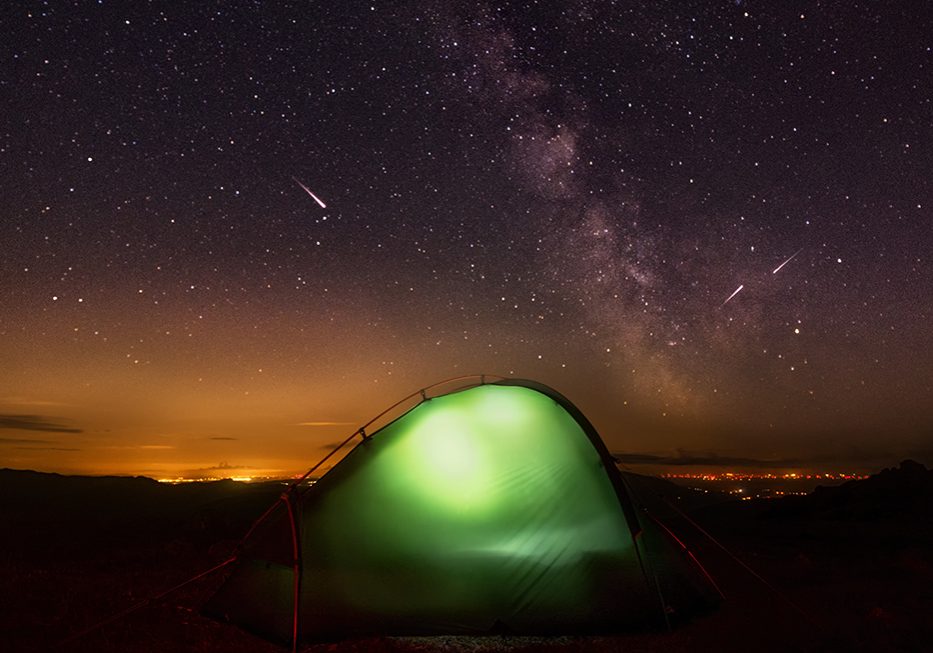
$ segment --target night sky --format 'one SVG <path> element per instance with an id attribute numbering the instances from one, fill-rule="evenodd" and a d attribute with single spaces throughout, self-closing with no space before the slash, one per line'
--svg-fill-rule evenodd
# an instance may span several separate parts
<path id="1" fill-rule="evenodd" d="M 536 379 L 564 393 L 585 412 L 615 452 L 682 458 L 724 456 L 816 466 L 889 464 L 906 455 L 929 456 L 933 432 L 933 17 L 926 2 L 700 2 L 385 3 L 381 2 L 12 2 L 0 18 L 0 466 L 68 472 L 172 476 L 281 474 L 301 471 L 359 425 L 408 393 L 451 376 L 480 372 Z"/>

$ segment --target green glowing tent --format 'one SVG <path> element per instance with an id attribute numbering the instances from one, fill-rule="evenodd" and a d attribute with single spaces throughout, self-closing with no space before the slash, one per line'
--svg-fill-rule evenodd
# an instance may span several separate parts
<path id="1" fill-rule="evenodd" d="M 636 507 L 603 442 L 585 417 L 565 398 L 545 386 L 523 381 L 484 382 L 436 396 L 422 390 L 415 405 L 370 435 L 360 428 L 358 444 L 315 483 L 297 483 L 257 524 L 244 541 L 231 574 L 206 607 L 207 612 L 286 643 L 375 634 L 590 633 L 649 627 L 709 605 L 712 594 L 711 584 L 686 552 Z"/>

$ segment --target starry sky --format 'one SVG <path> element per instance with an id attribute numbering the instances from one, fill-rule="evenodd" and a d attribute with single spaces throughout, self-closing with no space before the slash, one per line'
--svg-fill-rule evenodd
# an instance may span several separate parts
<path id="1" fill-rule="evenodd" d="M 536 379 L 562 392 L 587 414 L 613 451 L 643 460 L 737 459 L 756 464 L 876 466 L 910 455 L 933 459 L 933 219 L 933 17 L 925 2 L 477 2 L 12 2 L 0 19 L 0 246 L 0 466 L 64 472 L 194 476 L 300 472 L 370 417 L 414 390 L 452 376 L 480 372 Z"/>

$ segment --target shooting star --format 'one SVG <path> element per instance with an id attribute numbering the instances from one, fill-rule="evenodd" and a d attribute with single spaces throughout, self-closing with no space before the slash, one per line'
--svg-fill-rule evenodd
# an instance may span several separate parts
<path id="1" fill-rule="evenodd" d="M 776 274 L 778 272 L 787 264 L 792 260 L 801 252 L 803 248 L 800 248 L 793 254 L 773 270 L 772 274 Z"/>
<path id="2" fill-rule="evenodd" d="M 321 208 L 326 208 L 325 203 L 318 198 L 311 190 L 295 177 L 291 178 L 309 195 L 314 199 Z"/>
<path id="3" fill-rule="evenodd" d="M 744 287 L 744 284 L 742 284 L 720 305 L 723 306 L 736 296 Z"/>

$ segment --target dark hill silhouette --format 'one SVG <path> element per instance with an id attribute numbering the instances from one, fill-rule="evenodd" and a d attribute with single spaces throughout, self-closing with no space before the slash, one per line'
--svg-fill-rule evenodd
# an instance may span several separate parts
<path id="1" fill-rule="evenodd" d="M 6 526 L 0 538 L 0 550 L 13 554 L 33 557 L 83 555 L 89 547 L 101 551 L 144 543 L 159 544 L 181 537 L 197 543 L 239 537 L 258 514 L 274 501 L 283 488 L 281 483 L 241 483 L 230 480 L 172 485 L 161 483 L 147 477 L 89 476 L 69 476 L 23 470 L 0 469 L 0 515 Z"/>
<path id="2" fill-rule="evenodd" d="M 896 522 L 902 526 L 928 534 L 933 533 L 933 472 L 914 460 L 904 460 L 898 467 L 885 469 L 869 478 L 849 481 L 839 486 L 829 487 L 819 486 L 811 494 L 801 497 L 789 497 L 783 500 L 769 503 L 766 515 L 790 519 L 801 519 L 842 522 L 874 523 L 878 524 Z"/>
<path id="3" fill-rule="evenodd" d="M 713 490 L 703 491 L 687 487 L 660 477 L 644 475 L 628 471 L 622 471 L 623 476 L 634 497 L 640 505 L 659 516 L 678 510 L 692 510 L 734 501 L 735 497 L 725 492 Z"/>
<path id="4" fill-rule="evenodd" d="M 933 517 L 933 470 L 929 470 L 922 464 L 912 460 L 905 460 L 896 468 L 888 468 L 866 479 L 851 481 L 837 487 L 819 487 L 808 497 L 805 504 L 810 511 L 837 518 L 854 519 L 888 519 L 899 516 L 920 516 Z"/>

